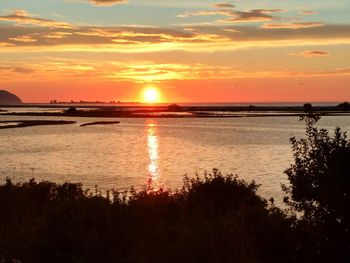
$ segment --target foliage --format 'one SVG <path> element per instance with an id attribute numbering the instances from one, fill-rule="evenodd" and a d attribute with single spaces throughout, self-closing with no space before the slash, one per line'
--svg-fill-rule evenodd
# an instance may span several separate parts
<path id="1" fill-rule="evenodd" d="M 123 192 L 111 191 L 104 197 L 98 191 L 94 193 L 83 191 L 81 185 L 66 183 L 62 185 L 48 182 L 37 183 L 33 180 L 22 184 L 14 184 L 9 180 L 0 187 L 0 209 L 1 213 L 0 222 L 0 259 L 6 260 L 15 259 L 25 262 L 236 262 L 293 262 L 293 245 L 290 238 L 292 236 L 291 221 L 281 210 L 271 205 L 256 194 L 257 186 L 254 182 L 247 183 L 232 175 L 223 176 L 215 169 L 213 173 L 193 179 L 186 178 L 182 189 L 173 193 L 169 191 L 135 191 Z"/>
<path id="2" fill-rule="evenodd" d="M 63 112 L 67 113 L 65 114 L 73 114 L 73 115 L 78 113 L 79 112 L 75 107 L 71 107 Z"/>
<path id="3" fill-rule="evenodd" d="M 347 111 L 350 110 L 350 103 L 348 102 L 345 102 L 341 103 L 338 105 L 337 106 L 338 109 L 341 110 Z"/>
<path id="4" fill-rule="evenodd" d="M 305 103 L 303 106 L 304 111 L 309 112 L 311 112 L 313 108 L 312 104 L 308 103 Z"/>
<path id="5" fill-rule="evenodd" d="M 310 239 L 308 245 L 314 246 L 308 250 L 321 262 L 326 262 L 330 261 L 341 262 L 347 262 L 350 258 L 350 156 L 350 142 L 347 138 L 346 133 L 339 128 L 336 128 L 332 137 L 327 130 L 317 128 L 316 124 L 319 119 L 316 115 L 311 114 L 302 118 L 306 123 L 306 138 L 297 139 L 291 138 L 292 147 L 294 155 L 294 162 L 286 172 L 291 185 L 283 187 L 286 194 L 285 202 L 298 212 L 302 213 L 302 219 L 299 223 L 299 230 L 306 231 L 306 235 Z"/>
<path id="6" fill-rule="evenodd" d="M 175 103 L 176 104 L 171 104 L 167 106 L 169 107 L 167 107 L 169 111 L 173 111 L 175 112 L 179 111 L 183 111 L 182 107 L 179 105 Z"/>

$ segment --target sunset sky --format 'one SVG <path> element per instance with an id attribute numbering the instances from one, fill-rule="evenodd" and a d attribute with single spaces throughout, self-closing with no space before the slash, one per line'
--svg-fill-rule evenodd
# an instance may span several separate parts
<path id="1" fill-rule="evenodd" d="M 13 92 L 27 102 L 47 102 L 53 99 L 64 101 L 71 100 L 101 100 L 140 101 L 145 88 L 154 87 L 160 90 L 162 102 L 212 102 L 343 101 L 350 100 L 350 0 L 295 0 L 291 1 L 255 0 L 222 1 L 206 0 L 43 0 L 0 0 L 0 88 Z"/>

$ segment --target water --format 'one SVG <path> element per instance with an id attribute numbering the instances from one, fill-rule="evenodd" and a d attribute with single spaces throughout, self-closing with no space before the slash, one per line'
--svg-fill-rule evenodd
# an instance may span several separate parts
<path id="1" fill-rule="evenodd" d="M 128 189 L 133 184 L 137 189 L 150 183 L 155 187 L 162 187 L 174 189 L 181 186 L 184 175 L 202 174 L 205 170 L 210 171 L 214 168 L 218 168 L 224 173 L 234 173 L 247 180 L 254 180 L 261 185 L 260 192 L 264 197 L 273 197 L 281 201 L 282 194 L 280 185 L 287 182 L 283 172 L 292 163 L 292 154 L 289 138 L 293 136 L 301 137 L 304 133 L 304 125 L 295 117 L 223 118 L 173 118 L 150 119 L 146 118 L 118 119 L 122 122 L 117 125 L 109 125 L 78 127 L 82 123 L 98 121 L 112 121 L 117 119 L 99 118 L 73 118 L 0 116 L 0 121 L 9 120 L 29 120 L 38 119 L 75 120 L 78 124 L 53 126 L 41 126 L 0 130 L 0 178 L 3 182 L 7 176 L 16 181 L 24 181 L 34 177 L 38 180 L 81 182 L 85 187 L 92 188 L 97 184 L 101 189 Z M 350 132 L 350 117 L 323 117 L 319 125 L 332 131 L 335 126 L 339 126 Z"/>

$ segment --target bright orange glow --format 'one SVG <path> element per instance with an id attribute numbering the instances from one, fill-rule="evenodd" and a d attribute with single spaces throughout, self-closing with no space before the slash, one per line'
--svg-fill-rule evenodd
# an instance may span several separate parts
<path id="1" fill-rule="evenodd" d="M 147 87 L 143 92 L 143 101 L 146 103 L 159 103 L 160 101 L 160 93 L 158 89 L 154 87 Z"/>
<path id="2" fill-rule="evenodd" d="M 148 153 L 149 163 L 147 168 L 149 175 L 147 181 L 147 183 L 149 190 L 159 187 L 159 179 L 160 175 L 158 163 L 159 159 L 159 143 L 157 131 L 157 127 L 156 123 L 152 120 L 151 121 L 147 123 L 147 139 Z"/>

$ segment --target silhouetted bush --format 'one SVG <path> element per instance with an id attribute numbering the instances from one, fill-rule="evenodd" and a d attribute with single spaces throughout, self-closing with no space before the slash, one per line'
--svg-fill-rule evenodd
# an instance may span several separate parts
<path id="1" fill-rule="evenodd" d="M 349 262 L 350 256 L 350 142 L 347 138 L 346 133 L 341 131 L 340 128 L 336 128 L 332 137 L 327 130 L 317 128 L 316 124 L 320 117 L 311 114 L 303 118 L 306 122 L 306 138 L 299 139 L 293 138 L 291 139 L 294 156 L 294 163 L 286 172 L 291 186 L 283 186 L 287 195 L 284 201 L 296 211 L 302 213 L 302 219 L 298 223 L 298 229 L 302 237 L 300 237 L 301 246 L 304 262 L 310 262 L 310 258 L 315 262 Z"/>
<path id="2" fill-rule="evenodd" d="M 180 111 L 182 111 L 183 110 L 181 106 L 177 104 L 172 104 L 168 105 L 168 110 L 171 111 L 175 112 Z"/>
<path id="3" fill-rule="evenodd" d="M 311 112 L 313 108 L 312 104 L 308 103 L 305 103 L 303 106 L 304 111 L 307 112 Z"/>
<path id="4" fill-rule="evenodd" d="M 254 182 L 247 183 L 231 175 L 223 176 L 215 169 L 212 174 L 205 174 L 204 178 L 186 179 L 182 189 L 173 193 L 164 190 L 121 193 L 114 191 L 108 193 L 106 198 L 97 193 L 83 191 L 81 185 L 66 183 L 61 185 L 48 182 L 37 183 L 33 180 L 27 183 L 15 184 L 8 180 L 0 189 L 0 259 L 16 259 L 22 262 L 282 262 L 292 262 L 293 252 L 291 221 L 281 210 L 271 205 L 256 194 L 257 186 Z"/>
<path id="5" fill-rule="evenodd" d="M 70 107 L 69 109 L 65 110 L 65 113 L 68 114 L 73 114 L 73 115 L 78 113 L 78 110 L 74 107 Z"/>
<path id="6" fill-rule="evenodd" d="M 248 107 L 248 111 L 254 111 L 256 108 L 257 107 L 253 105 L 249 105 Z"/>
<path id="7" fill-rule="evenodd" d="M 344 102 L 338 105 L 337 106 L 338 109 L 341 110 L 347 111 L 350 110 L 350 103 L 348 102 Z"/>

